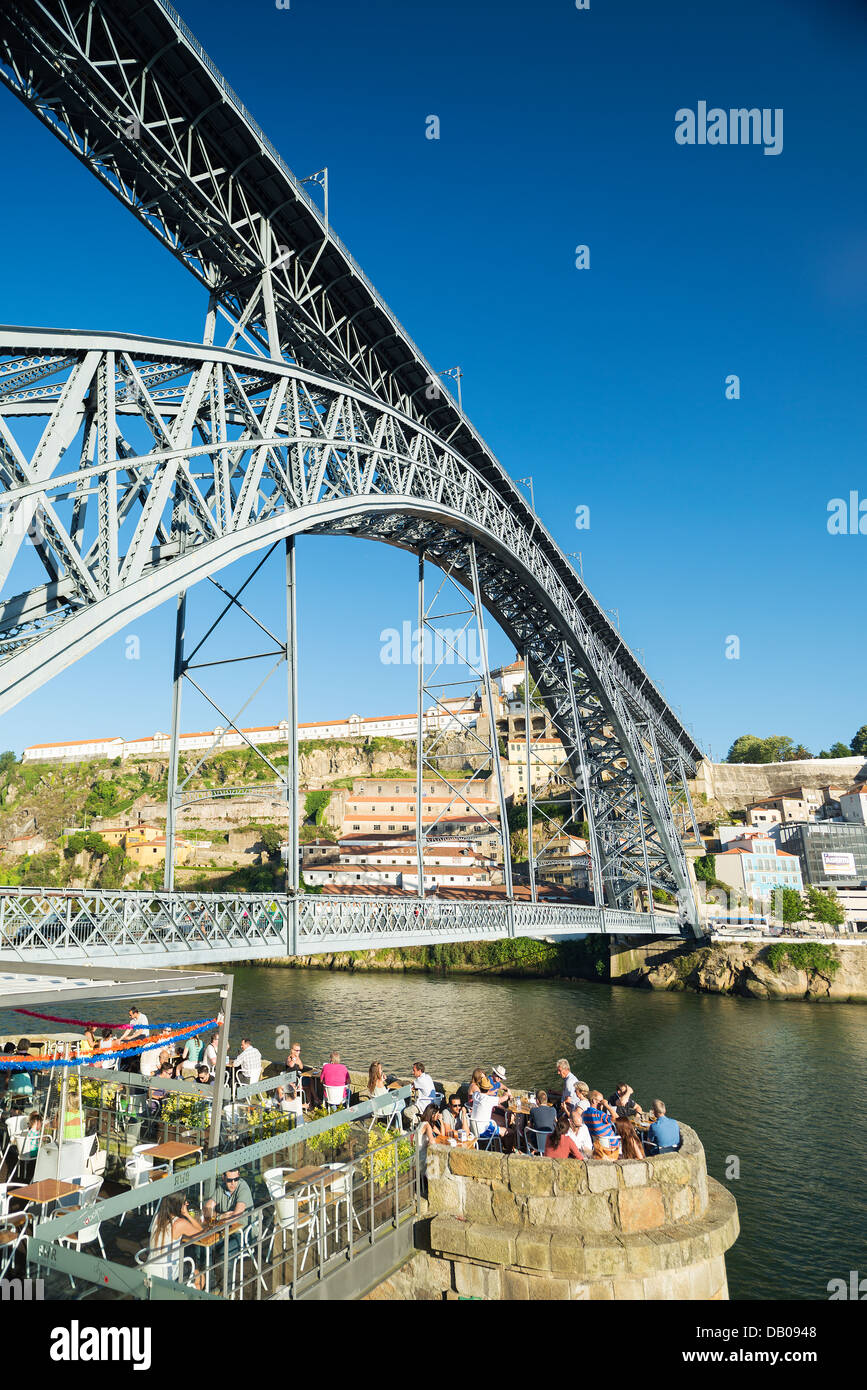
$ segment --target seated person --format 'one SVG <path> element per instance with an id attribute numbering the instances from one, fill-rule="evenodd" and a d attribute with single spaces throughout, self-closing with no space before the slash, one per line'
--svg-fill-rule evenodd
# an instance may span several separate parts
<path id="1" fill-rule="evenodd" d="M 234 1167 L 224 1173 L 212 1196 L 204 1202 L 204 1213 L 207 1221 L 223 1217 L 240 1218 L 242 1213 L 252 1211 L 253 1203 L 251 1191 L 247 1182 L 241 1178 L 240 1169 Z M 228 1237 L 228 1257 L 230 1261 L 241 1252 L 241 1233 L 237 1230 Z M 222 1256 L 222 1242 L 219 1247 Z"/>
<path id="2" fill-rule="evenodd" d="M 529 1126 L 535 1130 L 553 1132 L 557 1119 L 557 1109 L 549 1103 L 547 1092 L 543 1089 L 536 1092 L 536 1105 L 531 1107 L 528 1119 Z"/>
<path id="3" fill-rule="evenodd" d="M 472 1096 L 471 1111 L 471 1120 L 479 1139 L 487 1139 L 496 1135 L 500 1136 L 504 1152 L 511 1152 L 515 1145 L 515 1134 L 504 1127 L 496 1124 L 491 1115 L 496 1104 L 502 1103 L 502 1098 L 492 1092 L 487 1077 L 483 1075 L 477 1090 Z"/>
<path id="4" fill-rule="evenodd" d="M 350 1081 L 348 1069 L 340 1060 L 340 1053 L 334 1050 L 330 1055 L 330 1061 L 322 1066 L 320 1079 L 323 1087 L 343 1088 L 347 1096 Z"/>
<path id="5" fill-rule="evenodd" d="M 634 1114 L 641 1109 L 640 1105 L 635 1101 L 633 1088 L 627 1083 L 623 1082 L 618 1084 L 615 1091 L 609 1098 L 608 1103 L 614 1110 L 618 1118 L 627 1118 L 631 1119 Z"/>
<path id="6" fill-rule="evenodd" d="M 593 1141 L 583 1119 L 583 1113 L 575 1106 L 572 1111 L 569 1118 L 570 1122 L 570 1136 L 585 1158 L 592 1156 Z"/>
<path id="7" fill-rule="evenodd" d="M 593 1153 L 595 1157 L 616 1158 L 620 1156 L 620 1138 L 613 1126 L 611 1115 L 603 1096 L 597 1089 L 589 1094 L 589 1103 L 582 1113 L 582 1120 L 588 1131 L 593 1142 Z"/>
<path id="8" fill-rule="evenodd" d="M 180 1278 L 183 1266 L 183 1241 L 201 1233 L 205 1227 L 190 1214 L 186 1194 L 174 1193 L 162 1199 L 150 1229 L 149 1238 L 149 1249 L 152 1255 L 163 1252 L 166 1258 L 168 1277 L 175 1279 Z M 197 1273 L 194 1280 L 197 1289 L 204 1289 L 204 1274 Z"/>
<path id="9" fill-rule="evenodd" d="M 506 1080 L 506 1072 L 504 1066 L 498 1065 L 493 1068 L 489 1079 L 492 1092 L 497 1093 L 505 1086 Z"/>
<path id="10" fill-rule="evenodd" d="M 666 1107 L 663 1101 L 657 1099 L 652 1102 L 651 1112 L 654 1118 L 644 1139 L 645 1152 L 649 1157 L 657 1154 L 677 1151 L 681 1147 L 682 1139 L 678 1123 L 666 1115 Z"/>
<path id="11" fill-rule="evenodd" d="M 646 1156 L 643 1143 L 630 1119 L 620 1118 L 615 1121 L 615 1128 L 621 1140 L 621 1157 L 625 1159 L 642 1159 Z"/>
<path id="12" fill-rule="evenodd" d="M 448 1103 L 438 1116 L 438 1124 L 434 1126 L 442 1134 L 451 1134 L 458 1130 L 462 1130 L 469 1133 L 470 1129 L 469 1116 L 467 1110 L 462 1104 L 459 1095 L 455 1093 L 449 1097 Z"/>
<path id="13" fill-rule="evenodd" d="M 378 1096 L 385 1095 L 388 1088 L 386 1082 L 382 1065 L 380 1061 L 374 1061 L 370 1066 L 369 1070 L 368 1085 L 368 1096 L 372 1099 Z"/>
<path id="14" fill-rule="evenodd" d="M 543 1156 L 561 1159 L 576 1159 L 584 1161 L 584 1156 L 572 1136 L 570 1119 L 565 1114 L 558 1118 L 554 1129 L 547 1139 Z"/>
<path id="15" fill-rule="evenodd" d="M 411 1129 L 423 1115 L 428 1106 L 432 1104 L 439 1108 L 439 1101 L 433 1080 L 426 1071 L 423 1063 L 416 1060 L 412 1065 L 412 1083 L 414 1095 L 403 1111 L 403 1123 Z"/>
<path id="16" fill-rule="evenodd" d="M 26 1184 L 32 1181 L 41 1136 L 42 1118 L 39 1112 L 33 1110 L 28 1117 L 28 1128 L 25 1134 L 20 1139 L 18 1151 L 19 1156 L 15 1174 L 15 1180 Z"/>

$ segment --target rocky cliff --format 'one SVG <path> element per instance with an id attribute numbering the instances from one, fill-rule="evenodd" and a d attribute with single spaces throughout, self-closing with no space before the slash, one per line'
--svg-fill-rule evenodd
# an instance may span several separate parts
<path id="1" fill-rule="evenodd" d="M 800 786 L 817 789 L 828 784 L 847 786 L 867 778 L 867 763 L 861 756 L 837 759 L 815 759 L 768 764 L 741 764 L 713 763 L 705 759 L 700 763 L 691 790 L 699 822 L 704 821 L 709 815 L 727 810 L 743 810 L 754 801 L 774 796 L 791 787 Z"/>
<path id="2" fill-rule="evenodd" d="M 764 999 L 867 1003 L 867 943 L 779 943 L 767 944 L 739 942 L 692 947 L 690 943 L 633 943 L 614 941 L 611 947 L 610 973 L 612 982 L 642 988 L 716 993 Z"/>

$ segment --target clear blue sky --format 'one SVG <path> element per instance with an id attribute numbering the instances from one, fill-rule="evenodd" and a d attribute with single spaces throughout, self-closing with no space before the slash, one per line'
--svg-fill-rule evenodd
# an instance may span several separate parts
<path id="1" fill-rule="evenodd" d="M 623 631 L 703 745 L 720 758 L 737 734 L 786 732 L 816 751 L 867 722 L 864 586 L 867 536 L 829 536 L 827 502 L 866 488 L 864 394 L 867 228 L 865 190 L 867 16 L 855 0 L 736 0 L 724 6 L 596 0 L 582 13 L 568 1 L 410 5 L 394 0 L 292 0 L 292 5 L 181 0 L 181 14 L 298 175 L 329 165 L 332 223 L 435 367 L 462 365 L 465 409 L 513 477 L 533 474 L 537 509 L 563 549 L 583 551 L 585 578 L 602 605 L 618 609 Z M 197 284 L 10 95 L 0 91 L 6 190 L 14 190 L 14 214 L 0 221 L 3 321 L 200 339 L 206 302 Z M 372 543 L 302 538 L 299 543 L 302 720 L 411 710 L 415 672 L 379 662 L 381 630 L 415 616 L 414 560 Z M 119 636 L 6 716 L 0 746 L 104 733 L 143 734 L 168 725 L 172 614 L 167 606 L 137 625 L 143 659 L 127 662 Z M 698 104 L 784 109 L 784 151 L 769 157 L 758 147 L 677 145 L 674 111 Z M 284 711 L 278 686 L 250 706 L 251 723 L 278 719 Z M 281 623 L 277 571 L 260 586 L 266 613 Z M 184 727 L 211 726 L 216 718 L 188 701 Z M 591 269 L 574 269 L 576 245 L 590 245 Z M 724 399 L 727 374 L 740 376 L 741 400 Z M 590 530 L 573 528 L 577 505 L 590 505 Z M 425 118 L 440 116 L 441 140 L 425 139 Z M 725 659 L 727 636 L 740 637 L 740 660 Z M 222 696 L 240 703 L 239 687 L 222 685 Z"/>

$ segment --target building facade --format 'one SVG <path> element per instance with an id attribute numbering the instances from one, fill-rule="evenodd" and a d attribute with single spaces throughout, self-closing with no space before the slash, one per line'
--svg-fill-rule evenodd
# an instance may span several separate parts
<path id="1" fill-rule="evenodd" d="M 780 826 L 775 834 L 775 839 L 785 851 L 798 856 L 804 880 L 809 885 L 824 888 L 849 886 L 854 887 L 867 883 L 867 827 L 858 823 L 824 821 L 814 824 Z"/>

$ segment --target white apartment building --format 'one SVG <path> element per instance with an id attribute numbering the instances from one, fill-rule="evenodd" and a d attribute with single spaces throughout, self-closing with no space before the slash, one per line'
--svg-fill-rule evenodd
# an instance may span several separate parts
<path id="1" fill-rule="evenodd" d="M 115 736 L 34 744 L 24 749 L 24 762 L 160 756 L 168 756 L 171 736 L 158 730 L 152 735 L 130 740 Z M 388 737 L 411 740 L 416 738 L 417 715 L 389 715 L 366 718 L 354 713 L 347 718 L 298 724 L 298 741 L 340 738 Z M 471 699 L 462 697 L 441 700 L 429 707 L 422 720 L 425 733 L 466 729 L 475 722 L 475 706 Z M 204 751 L 213 745 L 216 752 L 247 746 L 245 740 L 237 730 L 218 726 L 211 730 L 180 734 L 180 751 Z M 259 746 L 288 743 L 289 723 L 284 720 L 276 725 L 244 728 L 243 732 L 251 742 Z"/>

